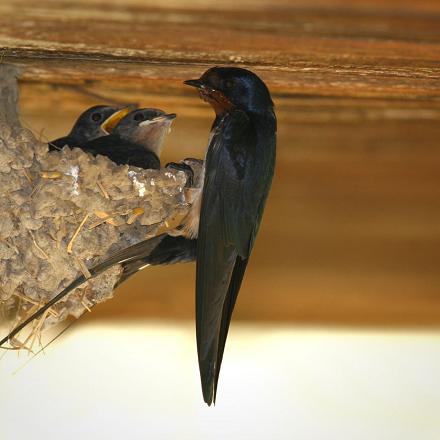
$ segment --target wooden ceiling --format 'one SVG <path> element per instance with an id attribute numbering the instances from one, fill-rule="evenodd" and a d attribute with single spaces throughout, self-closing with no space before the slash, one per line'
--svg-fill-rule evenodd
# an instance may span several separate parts
<path id="1" fill-rule="evenodd" d="M 164 161 L 190 156 L 203 157 L 212 117 L 211 111 L 181 80 L 199 76 L 210 65 L 229 64 L 251 68 L 266 81 L 274 96 L 279 122 L 277 171 L 264 222 L 237 306 L 237 319 L 349 325 L 440 325 L 440 5 L 437 1 L 356 0 L 272 1 L 212 2 L 206 1 L 177 2 L 76 0 L 48 1 L 17 0 L 0 3 L 0 53 L 3 61 L 21 66 L 21 119 L 44 140 L 66 133 L 77 115 L 87 106 L 103 102 L 134 102 L 179 113 L 168 142 Z M 119 288 L 115 299 L 95 309 L 88 319 L 161 317 L 168 318 L 192 318 L 194 305 L 194 266 L 184 265 L 164 268 L 149 268 Z"/>

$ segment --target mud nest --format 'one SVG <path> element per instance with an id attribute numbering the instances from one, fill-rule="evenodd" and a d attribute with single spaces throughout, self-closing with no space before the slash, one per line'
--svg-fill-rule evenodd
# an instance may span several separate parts
<path id="1" fill-rule="evenodd" d="M 47 144 L 39 142 L 30 131 L 22 127 L 18 117 L 17 103 L 18 99 L 17 71 L 13 66 L 0 65 L 0 296 L 1 322 L 15 326 L 39 308 L 81 273 L 87 277 L 87 268 L 113 253 L 154 235 L 175 217 L 184 215 L 188 209 L 184 188 L 186 176 L 183 172 L 165 169 L 159 170 L 144 170 L 134 167 L 117 165 L 103 156 L 94 157 L 78 149 L 65 148 L 61 151 L 48 153 Z M 70 315 L 78 317 L 92 306 L 112 297 L 114 286 L 120 275 L 121 267 L 114 268 L 89 281 L 47 312 L 41 319 L 35 322 L 31 334 L 35 337 L 43 327 L 60 322 Z M 25 342 L 11 341 L 17 345 L 30 344 L 29 337 Z"/>

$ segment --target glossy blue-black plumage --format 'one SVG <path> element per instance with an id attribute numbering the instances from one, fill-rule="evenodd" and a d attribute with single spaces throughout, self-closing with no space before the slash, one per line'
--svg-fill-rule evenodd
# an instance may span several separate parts
<path id="1" fill-rule="evenodd" d="M 202 97 L 210 103 L 216 112 L 216 116 L 206 159 L 197 247 L 196 299 L 196 328 L 199 363 L 204 399 L 209 405 L 215 400 L 220 368 L 232 313 L 260 223 L 274 172 L 276 143 L 276 120 L 270 95 L 266 86 L 255 74 L 244 69 L 234 68 L 213 68 L 191 84 L 199 88 Z"/>

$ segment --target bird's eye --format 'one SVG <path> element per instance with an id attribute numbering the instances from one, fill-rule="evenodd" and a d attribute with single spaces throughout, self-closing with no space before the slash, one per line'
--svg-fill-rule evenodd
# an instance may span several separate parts
<path id="1" fill-rule="evenodd" d="M 139 121 L 143 121 L 144 119 L 144 115 L 142 113 L 138 113 L 134 115 L 134 120 Z"/>
<path id="2" fill-rule="evenodd" d="M 100 113 L 96 112 L 91 115 L 91 119 L 96 122 L 100 121 L 102 119 L 102 115 Z"/>
<path id="3" fill-rule="evenodd" d="M 234 85 L 234 81 L 232 80 L 226 80 L 225 83 L 225 87 L 229 89 L 231 89 Z"/>

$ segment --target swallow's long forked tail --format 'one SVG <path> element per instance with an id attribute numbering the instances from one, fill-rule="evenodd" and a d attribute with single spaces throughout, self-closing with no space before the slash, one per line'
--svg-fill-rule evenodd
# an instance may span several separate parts
<path id="1" fill-rule="evenodd" d="M 104 261 L 90 268 L 89 271 L 92 278 L 97 276 L 114 266 L 120 264 L 123 268 L 121 278 L 117 284 L 118 285 L 143 268 L 150 265 L 163 265 L 195 261 L 196 254 L 196 240 L 192 240 L 181 237 L 174 237 L 167 234 L 160 235 L 136 244 L 114 254 Z M 82 274 L 58 294 L 36 312 L 15 328 L 4 338 L 0 342 L 0 347 L 15 336 L 29 324 L 43 315 L 48 309 L 56 304 L 71 292 L 89 279 Z"/>

